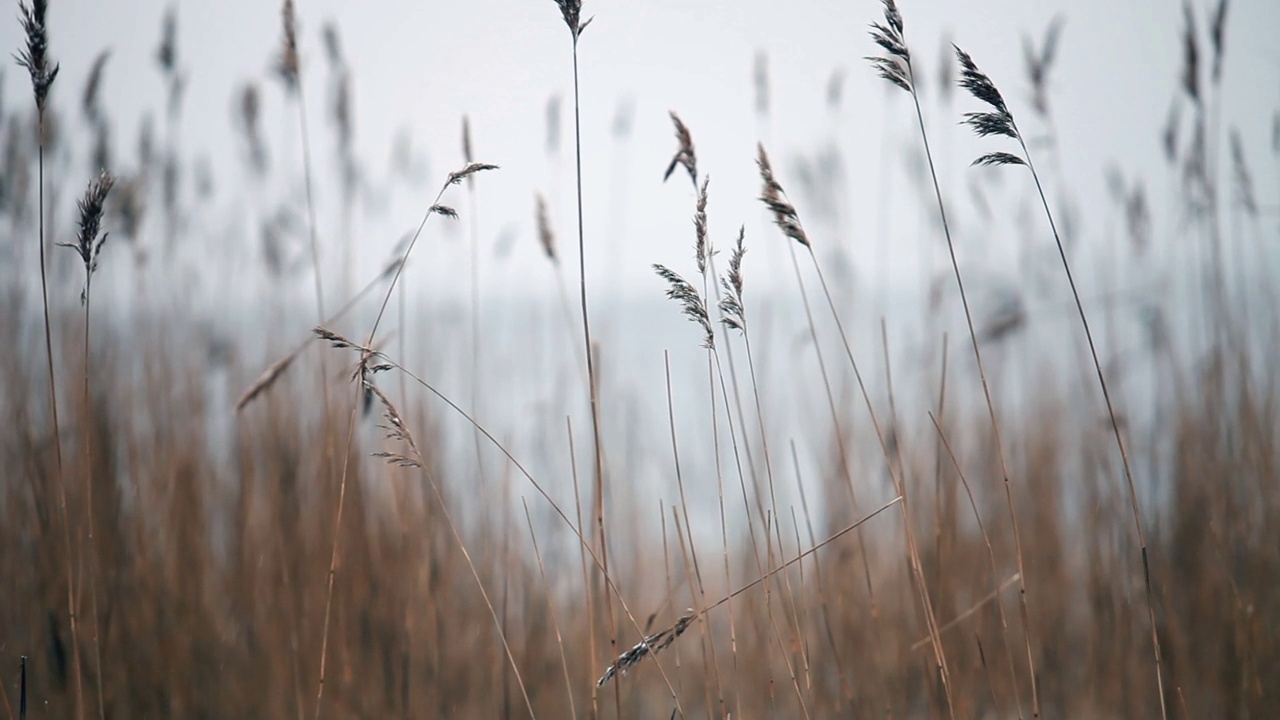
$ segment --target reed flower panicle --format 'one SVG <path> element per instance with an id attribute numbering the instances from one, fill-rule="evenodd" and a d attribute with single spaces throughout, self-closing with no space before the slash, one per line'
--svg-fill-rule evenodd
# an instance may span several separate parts
<path id="1" fill-rule="evenodd" d="M 82 290 L 80 302 L 85 303 L 88 280 L 97 269 L 98 257 L 108 235 L 100 232 L 105 203 L 109 192 L 114 184 L 116 178 L 103 169 L 98 177 L 90 182 L 82 198 L 77 201 L 79 216 L 79 230 L 74 243 L 59 243 L 59 246 L 70 248 L 78 254 L 84 265 L 86 276 L 86 290 Z"/>
<path id="2" fill-rule="evenodd" d="M 602 687 L 617 675 L 626 675 L 629 669 L 638 664 L 651 654 L 656 655 L 671 646 L 687 629 L 696 617 L 694 610 L 687 610 L 674 625 L 644 638 L 630 649 L 619 656 L 614 663 L 607 668 L 597 682 L 597 687 Z"/>
<path id="3" fill-rule="evenodd" d="M 48 4 L 47 0 L 32 0 L 30 5 L 23 1 L 19 2 L 20 21 L 26 38 L 26 47 L 17 54 L 17 63 L 29 71 L 38 111 L 43 115 L 49 89 L 55 80 L 60 68 L 59 63 L 52 63 L 48 55 L 48 34 L 46 20 Z"/>
<path id="4" fill-rule="evenodd" d="M 682 312 L 700 327 L 704 333 L 703 346 L 708 349 L 714 349 L 714 334 L 705 303 L 697 289 L 679 274 L 660 264 L 653 264 L 653 268 L 656 273 L 667 282 L 669 286 L 666 294 L 668 298 L 681 304 Z"/>
<path id="5" fill-rule="evenodd" d="M 757 146 L 757 165 L 761 176 L 763 188 L 759 199 L 766 205 L 772 214 L 776 225 L 783 231 L 784 235 L 806 247 L 811 248 L 810 241 L 800 221 L 798 213 L 793 204 L 788 200 L 782 187 L 776 180 L 767 154 L 762 143 Z"/>

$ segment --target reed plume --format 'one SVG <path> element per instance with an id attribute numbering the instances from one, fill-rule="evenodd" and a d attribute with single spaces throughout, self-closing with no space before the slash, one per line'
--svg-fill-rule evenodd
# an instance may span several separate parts
<path id="1" fill-rule="evenodd" d="M 883 0 L 885 22 L 871 24 L 871 37 L 886 53 L 881 56 L 867 58 L 880 76 L 908 93 L 912 100 L 952 268 L 959 293 L 991 427 L 1014 537 L 1015 553 L 1020 579 L 1024 577 L 1022 543 L 1017 520 L 1018 516 L 1001 432 L 967 293 L 959 265 L 919 99 L 911 56 L 905 37 L 905 22 L 894 0 Z M 1029 628 L 1025 584 L 1020 584 L 1020 607 L 1023 623 L 1027 664 L 1032 681 L 1032 710 L 1034 716 L 1039 716 L 1039 701 L 1034 659 Z M 1022 706 L 1010 650 L 1003 604 L 997 591 L 996 598 L 1005 649 L 1010 658 L 1009 674 L 1016 710 L 1021 714 Z M 941 646 L 936 633 L 931 633 L 935 652 L 941 657 Z M 1043 57 L 1052 58 L 1051 46 Z M 1043 65 L 1047 66 L 1050 60 L 1045 58 Z"/>
<path id="2" fill-rule="evenodd" d="M 107 237 L 106 233 L 100 233 L 106 198 L 115 181 L 114 177 L 103 169 L 97 178 L 90 182 L 82 198 L 78 200 L 79 230 L 75 243 L 60 243 L 60 246 L 71 248 L 82 260 L 85 273 L 85 284 L 80 297 L 84 312 L 83 394 L 86 413 L 92 415 L 90 344 L 90 301 L 91 279 L 98 266 L 98 258 Z M 87 519 L 88 541 L 91 548 L 88 571 L 91 591 L 92 628 L 95 663 L 97 698 L 100 718 L 105 717 L 105 710 L 100 643 L 97 580 L 98 569 L 97 554 L 93 549 L 95 538 L 93 458 L 93 422 L 85 423 L 84 464 L 86 496 L 85 514 Z"/>
<path id="3" fill-rule="evenodd" d="M 969 54 L 955 46 L 955 52 L 961 67 L 960 86 L 968 91 L 974 98 L 988 106 L 988 111 L 966 113 L 964 120 L 979 137 L 1004 136 L 1017 140 L 1021 155 L 999 152 L 984 154 L 974 161 L 973 165 L 1024 165 L 1030 171 L 1051 229 L 1059 256 L 1087 342 L 1125 476 L 1133 519 L 1141 550 L 1149 627 L 1162 718 L 1168 718 L 1164 694 L 1161 646 L 1156 619 L 1148 548 L 1142 516 L 1127 450 L 1121 435 L 1120 426 L 1093 336 L 1061 237 L 1054 222 L 1043 186 L 1030 157 L 1026 142 L 1000 92 L 988 76 L 979 69 Z M 1188 93 L 1198 99 L 1197 65 L 1192 18 L 1188 10 L 1188 77 Z"/>
<path id="4" fill-rule="evenodd" d="M 29 72 L 37 111 L 38 175 L 38 240 L 40 264 L 41 294 L 53 444 L 55 452 L 55 478 L 66 553 L 67 612 L 72 636 L 72 650 L 76 695 L 76 718 L 83 718 L 83 681 L 78 637 L 78 622 L 75 599 L 76 591 L 73 574 L 74 560 L 64 474 L 58 409 L 56 376 L 53 360 L 52 335 L 48 291 L 48 273 L 46 256 L 44 190 L 44 159 L 46 140 L 46 105 L 49 91 L 59 72 L 59 65 L 50 59 L 46 16 L 48 8 L 48 0 L 33 0 L 29 5 L 23 0 L 19 0 L 19 19 L 27 42 L 16 57 L 17 63 Z"/>

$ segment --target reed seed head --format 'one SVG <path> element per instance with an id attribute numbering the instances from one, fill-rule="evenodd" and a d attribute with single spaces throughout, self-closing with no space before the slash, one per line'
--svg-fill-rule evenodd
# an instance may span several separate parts
<path id="1" fill-rule="evenodd" d="M 423 467 L 422 456 L 414 439 L 403 421 L 402 417 L 393 403 L 371 380 L 365 379 L 364 386 L 366 397 L 376 398 L 382 407 L 384 423 L 378 426 L 386 432 L 385 439 L 404 446 L 404 451 L 380 451 L 372 453 L 373 457 L 384 458 L 388 464 L 400 467 Z M 380 370 L 391 366 L 379 366 Z"/>
<path id="2" fill-rule="evenodd" d="M 581 22 L 580 18 L 581 16 L 582 0 L 554 0 L 562 13 L 563 18 L 573 37 L 575 44 L 582 33 L 590 23 L 593 18 L 588 18 L 587 22 Z"/>
<path id="3" fill-rule="evenodd" d="M 474 161 L 472 146 L 472 140 L 469 117 L 465 114 L 462 119 L 462 130 L 461 141 L 463 156 L 465 163 L 470 164 Z M 467 181 L 469 188 L 473 184 L 474 179 L 468 176 Z"/>
<path id="4" fill-rule="evenodd" d="M 706 212 L 707 202 L 707 193 L 709 182 L 709 174 L 704 179 L 699 191 L 694 219 L 696 236 L 695 249 L 695 261 L 700 274 L 706 275 L 707 260 L 711 251 L 708 238 L 707 216 Z"/>
<path id="5" fill-rule="evenodd" d="M 87 280 L 97 268 L 98 258 L 107 236 L 104 232 L 100 236 L 101 222 L 108 193 L 116 179 L 104 169 L 98 177 L 90 182 L 82 198 L 78 200 L 79 230 L 74 243 L 60 243 L 61 246 L 71 248 L 79 255 L 85 267 L 86 279 L 86 288 L 80 296 L 83 303 L 87 298 Z"/>
<path id="6" fill-rule="evenodd" d="M 714 349 L 714 334 L 705 303 L 696 288 L 679 274 L 660 264 L 653 264 L 653 270 L 668 283 L 667 297 L 681 305 L 682 312 L 700 327 L 704 334 L 703 347 L 709 349 Z"/>
<path id="7" fill-rule="evenodd" d="M 647 636 L 630 649 L 620 655 L 614 663 L 607 668 L 597 682 L 597 687 L 602 687 L 616 676 L 625 674 L 649 655 L 655 655 L 671 646 L 687 629 L 696 617 L 694 610 L 688 610 L 674 625 L 657 633 Z"/>
<path id="8" fill-rule="evenodd" d="M 1002 115 L 1009 116 L 1009 112 L 1001 94 L 987 75 L 980 71 L 969 54 L 964 51 L 957 46 L 953 45 L 954 50 L 961 67 L 962 72 L 959 84 L 978 100 L 990 106 L 993 110 Z"/>
<path id="9" fill-rule="evenodd" d="M 1183 67 L 1182 84 L 1184 90 L 1194 103 L 1199 104 L 1201 100 L 1199 85 L 1199 48 L 1194 11 L 1189 1 L 1184 3 L 1184 14 L 1185 22 L 1183 34 Z"/>
<path id="10" fill-rule="evenodd" d="M 171 75 L 175 74 L 177 63 L 176 50 L 176 37 L 177 27 L 176 10 L 171 4 L 166 10 L 162 20 L 161 35 L 161 40 L 156 52 L 156 59 L 164 74 Z"/>
<path id="11" fill-rule="evenodd" d="M 774 221 L 786 236 L 806 247 L 811 248 L 810 241 L 801 223 L 796 209 L 787 198 L 782 186 L 776 181 L 767 153 L 762 144 L 758 144 L 757 162 L 763 185 L 760 200 L 767 206 L 774 217 Z"/>
<path id="12" fill-rule="evenodd" d="M 1027 36 L 1023 40 L 1024 60 L 1032 90 L 1032 106 L 1041 117 L 1047 117 L 1049 113 L 1048 92 L 1048 75 L 1055 59 L 1064 21 L 1061 16 L 1056 16 L 1050 23 L 1046 30 L 1044 39 L 1038 51 Z"/>
<path id="13" fill-rule="evenodd" d="M 538 235 L 541 246 L 545 254 L 553 264 L 558 264 L 558 259 L 556 253 L 556 246 L 554 233 L 552 229 L 545 199 L 541 193 L 537 193 L 535 198 L 536 206 L 536 218 Z"/>
<path id="14" fill-rule="evenodd" d="M 872 23 L 870 33 L 873 39 L 886 52 L 884 56 L 866 58 L 878 72 L 881 77 L 908 92 L 913 92 L 913 79 L 909 52 L 904 37 L 904 27 L 902 17 L 893 0 L 883 0 L 885 23 Z"/>
<path id="15" fill-rule="evenodd" d="M 1238 129 L 1233 128 L 1230 134 L 1230 144 L 1233 169 L 1233 174 L 1237 203 L 1250 217 L 1256 217 L 1258 209 L 1251 173 L 1249 169 L 1241 135 Z"/>
<path id="16" fill-rule="evenodd" d="M 20 51 L 16 59 L 19 65 L 27 69 L 30 75 L 38 112 L 43 115 L 49 89 L 53 83 L 59 71 L 59 65 L 51 62 L 48 56 L 48 34 L 46 22 L 48 0 L 32 0 L 29 6 L 25 1 L 19 0 L 20 21 L 26 38 L 26 47 Z"/>
<path id="17" fill-rule="evenodd" d="M 297 42 L 296 14 L 293 0 L 284 0 L 282 8 L 282 43 L 280 53 L 276 63 L 276 71 L 289 91 L 297 90 L 300 70 Z"/>
<path id="18" fill-rule="evenodd" d="M 769 115 L 770 99 L 769 68 L 768 54 L 763 50 L 758 50 L 755 56 L 753 75 L 755 94 L 755 108 L 757 113 L 761 118 Z"/>
<path id="19" fill-rule="evenodd" d="M 958 47 L 953 45 L 961 67 L 960 86 L 968 90 L 973 97 L 989 106 L 991 110 L 986 112 L 966 113 L 962 122 L 971 127 L 980 138 L 994 135 L 1009 137 L 1021 141 L 1016 125 L 999 91 L 989 77 L 980 71 L 970 56 Z M 971 165 L 981 166 L 1026 165 L 1025 159 L 1007 152 L 992 152 L 977 158 Z"/>
<path id="20" fill-rule="evenodd" d="M 745 251 L 744 240 L 746 227 L 742 225 L 733 251 L 730 258 L 729 269 L 726 277 L 720 280 L 723 292 L 719 306 L 721 313 L 721 322 L 727 327 L 745 332 L 746 323 L 745 318 L 745 310 L 743 302 L 743 291 L 744 283 L 741 271 L 741 264 Z"/>
<path id="21" fill-rule="evenodd" d="M 99 103 L 100 90 L 106 63 L 110 56 L 110 49 L 99 52 L 92 66 L 82 94 L 82 111 L 86 119 L 93 124 L 99 124 L 102 119 L 101 107 Z"/>
<path id="22" fill-rule="evenodd" d="M 1212 74 L 1212 79 L 1216 86 L 1220 81 L 1225 51 L 1225 26 L 1229 2 L 1228 0 L 1219 0 L 1211 19 L 1210 26 L 1210 39 L 1214 54 Z"/>
<path id="23" fill-rule="evenodd" d="M 465 166 L 461 169 L 450 173 L 447 181 L 447 185 L 456 185 L 460 183 L 465 179 L 476 173 L 484 171 L 498 169 L 499 165 L 479 162 L 467 162 Z"/>
<path id="24" fill-rule="evenodd" d="M 671 176 L 677 166 L 683 166 L 688 173 L 696 190 L 697 186 L 697 161 L 695 149 L 689 130 L 675 112 L 671 110 L 670 115 L 673 122 L 678 143 L 678 149 L 668 166 L 663 176 L 664 182 Z"/>

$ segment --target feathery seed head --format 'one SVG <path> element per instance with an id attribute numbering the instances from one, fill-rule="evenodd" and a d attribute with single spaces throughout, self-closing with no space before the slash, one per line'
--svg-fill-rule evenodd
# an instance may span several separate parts
<path id="1" fill-rule="evenodd" d="M 406 468 L 413 467 L 421 468 L 423 464 L 421 454 L 412 436 L 395 406 L 387 396 L 369 379 L 364 379 L 363 386 L 367 397 L 376 398 L 383 408 L 384 423 L 378 426 L 386 432 L 386 439 L 404 445 L 405 452 L 391 451 L 381 451 L 372 453 L 373 457 L 384 458 L 388 464 Z M 390 366 L 378 366 L 374 371 L 389 369 Z"/>
<path id="2" fill-rule="evenodd" d="M 1021 157 L 1005 152 L 993 152 L 981 156 L 972 162 L 970 166 L 991 166 L 1014 165 L 1026 165 L 1025 161 Z"/>
<path id="3" fill-rule="evenodd" d="M 806 247 L 811 248 L 809 239 L 801 224 L 796 208 L 789 202 L 781 185 L 776 181 L 766 152 L 762 144 L 758 144 L 757 164 L 760 172 L 763 187 L 760 199 L 769 209 L 773 215 L 775 222 L 786 236 Z"/>
<path id="4" fill-rule="evenodd" d="M 74 243 L 58 243 L 62 246 L 70 248 L 79 255 L 84 265 L 86 274 L 86 291 L 82 291 L 81 298 L 83 303 L 87 298 L 87 280 L 97 268 L 97 260 L 107 236 L 103 234 L 99 237 L 106 198 L 115 181 L 111 174 L 104 170 L 90 182 L 83 197 L 77 202 L 79 217 L 79 230 Z"/>
<path id="5" fill-rule="evenodd" d="M 990 106 L 998 113 L 1005 116 L 1011 117 L 1001 94 L 989 78 L 979 70 L 968 53 L 953 45 L 956 54 L 961 66 L 961 77 L 959 84 L 978 100 Z"/>
<path id="6" fill-rule="evenodd" d="M 699 191 L 694 219 L 696 236 L 695 253 L 695 260 L 700 274 L 706 274 L 707 259 L 710 253 L 708 237 L 706 206 L 707 206 L 707 192 L 710 176 L 706 176 Z"/>
<path id="7" fill-rule="evenodd" d="M 98 124 L 102 117 L 99 96 L 102 80 L 106 63 L 110 56 L 110 49 L 105 49 L 98 54 L 92 66 L 82 94 L 82 111 L 86 119 L 93 124 Z"/>
<path id="8" fill-rule="evenodd" d="M 279 56 L 276 62 L 276 71 L 289 91 L 296 90 L 299 82 L 299 60 L 297 42 L 296 14 L 293 0 L 284 0 L 282 8 L 282 44 Z"/>
<path id="9" fill-rule="evenodd" d="M 1214 58 L 1212 72 L 1212 79 L 1215 84 L 1220 82 L 1225 50 L 1225 25 L 1229 0 L 1220 0 L 1212 16 L 1210 26 L 1210 38 L 1214 53 Z"/>
<path id="10" fill-rule="evenodd" d="M 977 99 L 990 107 L 991 111 L 965 114 L 962 123 L 969 125 L 980 138 L 995 135 L 1008 137 L 1022 141 L 1012 116 L 999 91 L 989 77 L 980 71 L 970 56 L 958 47 L 953 45 L 961 67 L 960 85 Z M 1007 152 L 992 152 L 978 158 L 971 164 L 981 166 L 1026 165 L 1025 159 Z"/>
<path id="11" fill-rule="evenodd" d="M 655 655 L 669 647 L 685 632 L 697 615 L 690 609 L 671 627 L 646 637 L 630 649 L 619 656 L 615 662 L 609 666 L 597 682 L 597 687 L 602 687 L 617 675 L 625 675 L 628 670 L 639 663 L 647 656 L 651 654 Z"/>
<path id="12" fill-rule="evenodd" d="M 171 4 L 166 10 L 162 20 L 161 41 L 156 51 L 156 59 L 162 70 L 166 75 L 173 75 L 177 67 L 176 44 L 177 21 L 175 9 Z"/>
<path id="13" fill-rule="evenodd" d="M 679 303 L 683 313 L 700 326 L 704 334 L 703 347 L 710 349 L 714 348 L 714 334 L 705 305 L 697 289 L 680 275 L 660 264 L 653 264 L 653 268 L 660 277 L 667 281 L 669 287 L 666 293 L 667 297 Z"/>
<path id="14" fill-rule="evenodd" d="M 478 172 L 490 170 L 499 169 L 498 165 L 480 162 L 467 162 L 465 166 L 461 169 L 450 173 L 447 182 L 448 185 L 455 185 L 460 183 L 465 179 Z"/>
<path id="15" fill-rule="evenodd" d="M 38 111 L 43 114 L 49 90 L 59 71 L 59 64 L 53 63 L 51 68 L 48 55 L 48 34 L 46 22 L 48 0 L 32 0 L 31 5 L 19 0 L 20 21 L 26 37 L 26 47 L 20 51 L 16 59 L 18 64 L 29 71 Z"/>
<path id="16" fill-rule="evenodd" d="M 575 43 L 583 31 L 591 21 L 591 17 L 585 22 L 580 21 L 582 0 L 555 0 L 561 11 L 565 22 L 573 37 Z"/>
<path id="17" fill-rule="evenodd" d="M 1184 90 L 1194 103 L 1199 104 L 1201 100 L 1199 86 L 1199 49 L 1195 17 L 1192 7 L 1189 1 L 1184 4 L 1185 26 L 1183 36 L 1184 64 L 1182 81 Z"/>
<path id="18" fill-rule="evenodd" d="M 721 284 L 723 291 L 719 306 L 721 313 L 721 322 L 727 327 L 745 332 L 746 322 L 743 301 L 743 289 L 744 283 L 741 271 L 741 263 L 745 252 L 744 239 L 746 226 L 742 226 L 733 251 L 730 258 L 729 270 L 726 278 L 721 278 Z"/>
<path id="19" fill-rule="evenodd" d="M 536 220 L 539 240 L 545 254 L 554 264 L 558 264 L 554 233 L 551 226 L 545 199 L 541 193 L 536 193 Z"/>
<path id="20" fill-rule="evenodd" d="M 689 130 L 675 112 L 671 111 L 670 116 L 675 127 L 675 134 L 678 141 L 679 147 L 668 166 L 664 174 L 664 183 L 671 175 L 677 166 L 683 166 L 688 173 L 696 189 L 697 185 L 697 160 L 693 142 Z"/>
<path id="21" fill-rule="evenodd" d="M 429 208 L 429 212 L 441 215 L 448 218 L 456 220 L 459 217 L 457 211 L 452 207 L 441 204 L 436 204 Z"/>
<path id="22" fill-rule="evenodd" d="M 880 77 L 911 93 L 913 84 L 909 51 L 905 42 L 902 17 L 893 0 L 884 0 L 885 24 L 872 23 L 870 34 L 875 42 L 885 50 L 887 56 L 867 58 L 877 70 Z"/>

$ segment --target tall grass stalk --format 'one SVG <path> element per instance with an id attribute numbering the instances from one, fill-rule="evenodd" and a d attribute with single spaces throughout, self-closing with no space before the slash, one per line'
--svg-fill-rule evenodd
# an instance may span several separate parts
<path id="1" fill-rule="evenodd" d="M 691 527 L 684 478 L 679 456 L 678 434 L 676 428 L 669 351 L 664 351 L 664 363 L 667 406 L 673 461 L 680 504 L 679 511 L 683 514 L 684 527 Z M 691 565 L 693 572 L 690 581 L 690 591 L 699 611 L 707 606 L 706 592 L 693 537 L 689 535 L 686 565 Z M 716 689 L 719 711 L 722 715 L 728 712 L 713 638 L 705 624 L 702 628 L 703 641 L 711 658 L 712 674 Z M 726 580 L 729 580 L 727 540 L 722 477 L 717 491 L 724 549 Z M 731 652 L 733 656 L 735 676 L 737 672 L 737 647 L 736 624 L 732 603 L 725 610 L 729 616 Z M 708 704 L 710 704 L 710 686 L 708 685 Z M 682 549 L 685 543 L 682 538 L 681 543 Z M 696 579 L 696 593 L 693 583 Z"/>
<path id="2" fill-rule="evenodd" d="M 956 46 L 955 51 L 962 69 L 960 85 L 991 109 L 986 112 L 966 114 L 965 122 L 980 136 L 1005 136 L 1014 139 L 1021 149 L 1021 155 L 997 152 L 988 153 L 975 160 L 973 164 L 983 166 L 1025 165 L 1031 174 L 1052 233 L 1056 247 L 1085 335 L 1104 401 L 1118 453 L 1122 463 L 1133 519 L 1141 549 L 1146 603 L 1161 715 L 1166 720 L 1168 716 L 1164 693 L 1161 646 L 1156 621 L 1148 546 L 1130 462 L 1094 339 L 1069 262 L 1040 178 L 1036 171 L 1023 136 L 1000 93 L 989 77 L 981 72 L 968 54 Z"/>
<path id="3" fill-rule="evenodd" d="M 955 709 L 952 694 L 950 675 L 942 645 L 938 637 L 935 617 L 919 554 L 904 483 L 895 466 L 890 449 L 854 355 L 831 292 L 811 242 L 800 221 L 798 213 L 775 178 L 767 153 L 762 145 L 758 145 L 757 165 L 762 179 L 761 200 L 774 216 L 774 220 L 785 236 L 806 248 L 837 330 L 886 462 L 886 468 L 896 492 L 902 499 L 902 511 L 910 568 L 914 579 L 927 626 L 934 641 L 935 662 L 946 693 L 949 716 L 954 717 Z"/>
<path id="4" fill-rule="evenodd" d="M 581 22 L 582 0 L 555 0 L 571 36 L 574 94 L 575 158 L 580 301 L 590 409 L 592 424 L 595 499 L 593 511 L 599 535 L 599 548 L 603 574 L 608 577 L 608 551 L 605 527 L 604 470 L 599 410 L 598 385 L 595 369 L 594 348 L 591 338 L 585 270 L 585 235 L 583 213 L 581 113 L 578 47 L 582 31 L 590 24 L 591 18 Z M 612 654 L 617 655 L 617 630 L 610 588 L 607 582 L 604 587 L 606 612 Z M 621 693 L 615 688 L 615 711 L 621 716 Z"/>
<path id="5" fill-rule="evenodd" d="M 452 411 L 461 417 L 509 461 L 512 465 L 549 504 L 561 521 L 570 528 L 579 544 L 590 556 L 612 594 L 616 596 L 625 616 L 637 632 L 644 633 L 640 625 L 611 576 L 603 570 L 603 560 L 591 549 L 590 544 L 564 511 L 522 462 L 481 423 L 436 387 L 393 359 L 365 345 L 359 345 L 325 328 L 315 328 L 314 333 L 335 348 L 354 350 L 359 354 L 361 365 L 369 367 L 366 378 L 373 373 L 393 369 L 401 373 L 449 407 Z M 679 698 L 666 672 L 659 662 L 657 667 L 678 709 L 683 714 Z M 385 453 L 376 453 L 395 464 L 406 464 L 403 456 Z M 365 385 L 386 407 L 390 402 L 367 381 Z M 464 176 L 461 171 L 450 176 L 458 178 L 450 184 L 455 184 Z M 402 427 L 398 417 L 391 422 L 398 429 Z M 492 617 L 500 629 L 501 623 L 495 612 Z M 401 439 L 401 435 L 393 433 L 392 438 Z M 418 455 L 416 465 L 423 465 Z M 433 491 L 439 492 L 433 482 Z M 377 366 L 368 365 L 376 360 Z M 461 535 L 457 538 L 461 548 Z M 479 169 L 496 167 L 488 166 Z M 440 500 L 443 507 L 443 496 Z"/>
<path id="6" fill-rule="evenodd" d="M 57 398 L 56 373 L 54 369 L 46 255 L 44 194 L 45 185 L 44 170 L 47 95 L 59 72 L 60 65 L 48 57 L 47 0 L 32 0 L 29 6 L 25 0 L 19 0 L 20 20 L 27 44 L 17 55 L 17 63 L 29 71 L 37 112 L 38 174 L 38 236 L 42 306 L 53 443 L 55 452 L 55 475 L 66 553 L 67 610 L 72 637 L 72 649 L 76 696 L 76 718 L 83 718 L 83 685 L 73 571 L 75 553 L 72 543 L 64 472 Z"/>
<path id="7" fill-rule="evenodd" d="M 323 701 L 333 587 L 336 575 L 347 484 L 357 409 L 366 393 L 362 387 L 356 387 L 348 420 L 348 429 L 342 462 L 337 508 L 335 513 L 333 541 L 328 570 L 324 616 L 322 627 L 319 672 L 315 717 L 319 718 Z M 425 213 L 401 256 L 395 263 L 395 270 L 364 345 L 366 352 L 362 353 L 357 373 L 362 379 L 368 373 L 368 361 L 373 357 L 372 351 L 367 351 L 372 345 L 379 326 L 409 258 L 431 216 L 437 214 L 456 219 L 457 213 L 452 208 L 438 203 L 448 188 L 461 182 L 466 178 L 478 172 L 497 169 L 496 165 L 484 163 L 471 163 L 458 170 L 450 173 Z"/>
<path id="8" fill-rule="evenodd" d="M 962 274 L 959 266 L 917 91 L 910 52 L 905 40 L 904 22 L 894 0 L 884 0 L 885 24 L 872 24 L 871 36 L 885 51 L 885 56 L 868 58 L 882 77 L 910 94 L 913 104 L 950 260 L 960 297 L 982 388 L 1005 493 L 1006 502 L 1013 532 L 1015 555 L 1020 580 L 1019 595 L 1027 662 L 1031 678 L 1033 717 L 1040 715 L 1036 676 L 1026 599 L 1025 574 L 1016 505 L 1001 432 Z M 998 600 L 1003 639 L 1007 653 L 1011 659 L 1003 602 Z M 1010 675 L 1018 716 L 1022 715 L 1021 699 L 1011 660 Z"/>
<path id="9" fill-rule="evenodd" d="M 576 705 L 574 699 L 573 686 L 570 676 L 564 641 L 554 600 L 548 580 L 532 519 L 527 502 L 522 499 L 522 503 L 539 574 L 558 648 L 566 687 L 566 695 L 569 702 L 571 720 L 577 720 Z"/>
<path id="10" fill-rule="evenodd" d="M 83 395 L 85 424 L 83 441 L 86 502 L 85 508 L 89 554 L 88 569 L 91 593 L 92 626 L 98 711 L 100 719 L 105 718 L 105 710 L 99 625 L 100 621 L 97 584 L 98 565 L 95 539 L 93 457 L 93 429 L 95 417 L 91 392 L 90 334 L 91 278 L 97 267 L 99 255 L 107 237 L 105 233 L 99 235 L 106 197 L 115 181 L 114 177 L 104 170 L 89 185 L 78 205 L 80 229 L 75 243 L 60 243 L 76 252 L 82 261 L 85 273 L 85 283 L 81 298 L 84 311 Z"/>
<path id="11" fill-rule="evenodd" d="M 309 247 L 312 264 L 313 286 L 318 323 L 324 324 L 326 318 L 323 276 L 320 255 L 313 185 L 312 159 L 304 89 L 301 77 L 297 41 L 297 17 L 293 0 L 284 0 L 282 8 L 282 46 L 276 69 L 287 89 L 296 100 L 303 162 L 304 185 L 307 209 Z M 321 353 L 319 374 L 323 414 L 323 433 L 326 463 L 332 464 L 333 453 L 328 426 L 329 418 L 329 383 L 326 354 Z"/>

